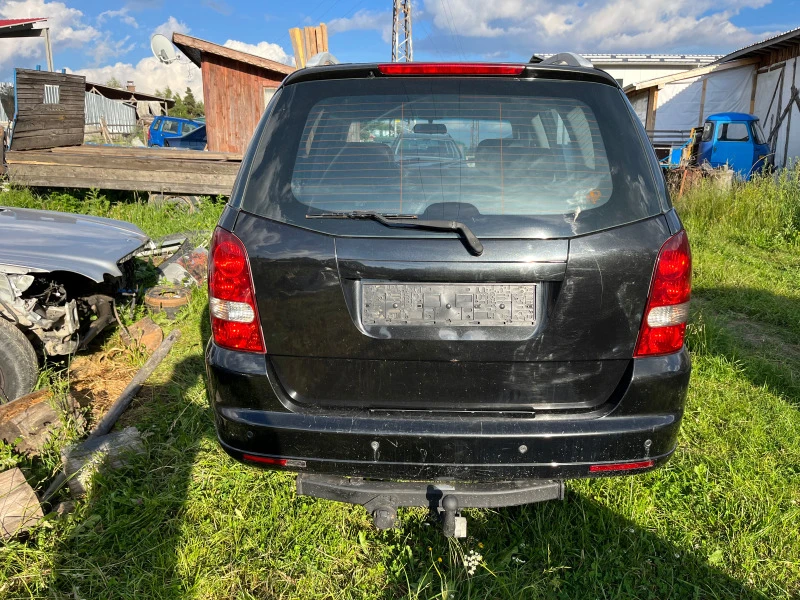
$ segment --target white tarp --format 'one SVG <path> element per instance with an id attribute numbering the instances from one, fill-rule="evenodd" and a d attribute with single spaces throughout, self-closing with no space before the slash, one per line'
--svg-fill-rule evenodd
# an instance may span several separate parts
<path id="1" fill-rule="evenodd" d="M 752 92 L 753 78 L 755 67 L 749 66 L 709 74 L 707 78 L 706 91 L 704 106 L 703 123 L 709 115 L 722 112 L 731 112 L 750 113 L 750 107 Z"/>
<path id="2" fill-rule="evenodd" d="M 769 136 L 779 117 L 783 107 L 783 101 L 781 91 L 781 85 L 787 85 L 781 80 L 781 76 L 785 71 L 785 66 L 781 66 L 780 68 L 764 73 L 759 74 L 757 80 L 755 106 L 754 113 L 760 120 L 763 129 L 766 135 Z M 776 160 L 775 165 L 783 164 Z M 783 138 L 780 147 L 783 148 Z"/>
<path id="3" fill-rule="evenodd" d="M 658 93 L 658 97 L 655 124 L 655 130 L 688 130 L 698 125 L 701 95 L 702 95 L 702 81 L 700 77 L 695 77 L 666 84 Z"/>
<path id="4" fill-rule="evenodd" d="M 6 114 L 3 107 L 1 101 L 0 104 L 0 123 L 5 123 L 9 121 L 10 121 L 10 119 Z"/>
<path id="5" fill-rule="evenodd" d="M 157 101 L 137 101 L 136 106 L 136 112 L 139 119 L 144 119 L 150 116 L 160 116 L 166 114 L 163 109 L 161 103 Z"/>
<path id="6" fill-rule="evenodd" d="M 782 67 L 758 75 L 756 92 L 755 115 L 759 117 L 765 133 L 769 136 L 784 113 L 792 95 L 791 89 L 794 82 L 794 87 L 800 87 L 800 73 L 795 73 L 795 68 L 800 72 L 800 64 L 795 67 L 796 59 L 788 60 Z M 795 103 L 791 109 L 791 118 L 787 115 L 781 123 L 776 138 L 771 140 L 774 151 L 774 165 L 779 166 L 788 166 L 797 161 L 800 156 L 800 112 Z"/>
<path id="7" fill-rule="evenodd" d="M 722 71 L 712 72 L 704 76 L 676 81 L 665 85 L 659 92 L 655 130 L 688 130 L 702 124 L 707 116 L 721 112 L 740 112 L 749 113 L 754 67 L 748 66 Z M 705 99 L 703 103 L 703 91 L 704 80 L 706 88 Z M 703 106 L 703 115 L 700 114 L 701 102 Z"/>
<path id="8" fill-rule="evenodd" d="M 649 101 L 649 93 L 646 91 L 632 98 L 631 103 L 636 114 L 644 125 L 646 118 Z"/>
<path id="9" fill-rule="evenodd" d="M 800 113 L 796 103 L 793 103 L 791 121 L 784 121 L 784 127 L 789 141 L 785 156 L 787 166 L 797 161 L 800 156 Z M 795 87 L 800 87 L 800 65 L 797 58 L 786 62 L 786 71 L 787 83 L 790 72 L 792 74 Z M 784 88 L 784 93 L 785 103 L 789 103 L 791 96 L 791 86 L 787 84 Z"/>

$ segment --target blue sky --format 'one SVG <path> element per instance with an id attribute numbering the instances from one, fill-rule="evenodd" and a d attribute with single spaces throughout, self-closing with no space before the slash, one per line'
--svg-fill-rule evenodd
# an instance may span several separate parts
<path id="1" fill-rule="evenodd" d="M 84 73 L 89 79 L 102 82 L 113 76 L 120 80 L 134 79 L 141 90 L 165 86 L 200 89 L 199 75 L 189 64 L 164 66 L 151 59 L 149 40 L 153 33 L 177 31 L 291 63 L 290 27 L 327 22 L 330 28 L 330 49 L 341 61 L 377 61 L 390 59 L 391 0 L 326 0 L 245 2 L 238 0 L 136 0 L 115 4 L 77 0 L 0 0 L 0 18 L 50 17 L 56 67 Z M 571 50 L 594 52 L 725 53 L 765 37 L 800 26 L 800 1 L 740 0 L 504 0 L 417 0 L 414 4 L 414 42 L 415 60 L 526 60 L 532 53 Z M 10 80 L 13 67 L 33 67 L 44 62 L 42 41 L 36 40 L 0 41 L 0 81 Z"/>

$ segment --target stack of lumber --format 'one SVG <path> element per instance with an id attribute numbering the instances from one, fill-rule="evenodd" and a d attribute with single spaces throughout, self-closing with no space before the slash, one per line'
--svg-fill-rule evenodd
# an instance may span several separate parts
<path id="1" fill-rule="evenodd" d="M 110 146 L 86 146 L 6 152 L 7 174 L 10 181 L 20 186 L 37 187 L 90 188 L 116 190 L 125 190 L 166 194 L 211 195 L 230 195 L 242 158 L 241 154 L 196 151 L 175 149 L 156 149 Z"/>

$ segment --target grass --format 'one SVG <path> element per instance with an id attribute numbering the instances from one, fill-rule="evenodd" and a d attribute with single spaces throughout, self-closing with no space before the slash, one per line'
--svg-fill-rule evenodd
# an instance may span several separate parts
<path id="1" fill-rule="evenodd" d="M 777 180 L 763 179 L 727 191 L 701 185 L 678 203 L 692 242 L 695 267 L 693 313 L 688 338 L 695 366 L 678 450 L 666 467 L 644 476 L 569 482 L 565 501 L 512 509 L 469 511 L 471 538 L 450 542 L 425 521 L 424 510 L 401 510 L 402 527 L 384 534 L 373 530 L 363 508 L 295 496 L 291 475 L 256 470 L 233 462 L 218 448 L 205 395 L 202 350 L 207 334 L 204 291 L 198 290 L 174 326 L 182 328 L 183 338 L 123 419 L 146 434 L 147 453 L 128 467 L 96 477 L 89 495 L 67 519 L 49 520 L 25 541 L 11 541 L 0 549 L 0 597 L 17 598 L 637 598 L 800 598 L 800 352 L 800 239 L 797 234 L 800 188 L 796 172 Z M 211 229 L 222 204 L 207 201 L 196 214 L 187 215 L 174 208 L 112 201 L 96 193 L 77 198 L 59 193 L 40 198 L 23 190 L 0 194 L 0 204 L 68 209 L 131 220 L 155 237 L 172 231 Z M 469 576 L 463 557 L 471 551 L 483 555 L 476 573 Z M 20 460 L 6 447 L 0 449 L 0 464 Z"/>

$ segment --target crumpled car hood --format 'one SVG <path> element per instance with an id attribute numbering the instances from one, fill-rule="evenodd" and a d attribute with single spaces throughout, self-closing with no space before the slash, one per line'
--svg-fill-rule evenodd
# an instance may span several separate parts
<path id="1" fill-rule="evenodd" d="M 43 210 L 24 209 L 0 206 L 0 270 L 8 270 L 16 272 L 41 272 L 64 271 L 78 273 L 100 283 L 106 274 L 115 277 L 122 275 L 117 263 L 143 246 L 150 238 L 132 223 L 98 217 Z"/>

